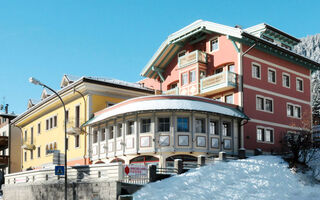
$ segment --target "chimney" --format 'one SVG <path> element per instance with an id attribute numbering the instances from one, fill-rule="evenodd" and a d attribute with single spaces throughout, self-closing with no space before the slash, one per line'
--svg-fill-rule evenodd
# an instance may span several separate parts
<path id="1" fill-rule="evenodd" d="M 10 105 L 6 104 L 5 107 L 5 114 L 8 114 L 8 106 Z"/>

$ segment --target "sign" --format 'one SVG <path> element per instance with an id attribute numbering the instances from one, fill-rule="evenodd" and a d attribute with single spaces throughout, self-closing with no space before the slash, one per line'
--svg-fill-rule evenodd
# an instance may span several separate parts
<path id="1" fill-rule="evenodd" d="M 65 175 L 65 170 L 64 166 L 55 166 L 55 175 Z"/>
<path id="2" fill-rule="evenodd" d="M 124 171 L 127 175 L 132 177 L 137 176 L 147 176 L 148 174 L 148 167 L 143 165 L 127 165 L 124 167 Z"/>
<path id="3" fill-rule="evenodd" d="M 55 152 L 54 151 L 53 158 L 53 164 L 55 165 L 59 165 L 64 164 L 64 154 L 63 153 Z"/>

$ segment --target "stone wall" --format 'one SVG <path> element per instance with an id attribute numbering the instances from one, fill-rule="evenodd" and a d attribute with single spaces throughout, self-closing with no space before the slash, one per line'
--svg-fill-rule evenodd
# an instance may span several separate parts
<path id="1" fill-rule="evenodd" d="M 56 183 L 30 184 L 21 184 L 7 185 L 3 185 L 3 198 L 6 200 L 57 200 L 64 199 L 64 182 L 60 181 L 62 182 Z M 76 182 L 68 184 L 68 199 L 73 200 L 116 200 L 121 193 L 121 183 L 116 181 L 108 182 L 105 181 L 101 182 L 82 182 L 78 183 Z"/>

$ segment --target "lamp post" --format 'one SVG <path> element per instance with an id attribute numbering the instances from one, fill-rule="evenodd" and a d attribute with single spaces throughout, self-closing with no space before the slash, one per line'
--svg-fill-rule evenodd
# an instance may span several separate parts
<path id="1" fill-rule="evenodd" d="M 64 128 L 65 136 L 64 141 L 65 153 L 64 157 L 65 161 L 64 163 L 65 173 L 65 200 L 67 200 L 67 130 L 66 113 L 66 109 L 65 104 L 60 95 L 54 90 L 48 86 L 42 83 L 38 80 L 32 77 L 30 77 L 29 80 L 30 83 L 34 83 L 33 84 L 42 86 L 48 89 L 54 93 L 60 100 L 63 106 L 64 110 Z"/>

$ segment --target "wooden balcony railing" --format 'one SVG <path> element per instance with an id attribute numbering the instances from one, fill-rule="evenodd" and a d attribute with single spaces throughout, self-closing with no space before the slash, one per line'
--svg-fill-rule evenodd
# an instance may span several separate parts
<path id="1" fill-rule="evenodd" d="M 162 92 L 166 95 L 178 95 L 179 93 L 179 87 L 175 87 L 175 88 Z"/>
<path id="2" fill-rule="evenodd" d="M 236 87 L 237 85 L 237 74 L 236 74 L 232 72 L 226 71 L 221 73 L 210 76 L 207 77 L 200 80 L 200 91 L 202 94 L 205 93 L 212 93 L 219 92 L 231 89 Z"/>
<path id="3" fill-rule="evenodd" d="M 206 53 L 198 50 L 196 50 L 183 56 L 179 57 L 178 62 L 178 68 L 181 68 L 197 62 L 207 63 L 207 57 Z"/>

